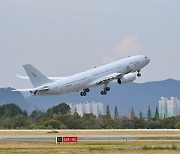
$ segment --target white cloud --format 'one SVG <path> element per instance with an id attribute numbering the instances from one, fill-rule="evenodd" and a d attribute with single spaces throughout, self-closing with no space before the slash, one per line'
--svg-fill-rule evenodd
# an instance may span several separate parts
<path id="1" fill-rule="evenodd" d="M 124 39 L 118 44 L 116 46 L 112 52 L 110 54 L 103 57 L 103 62 L 106 63 L 113 62 L 111 61 L 117 60 L 121 58 L 128 57 L 126 56 L 131 56 L 135 54 L 138 54 L 140 51 L 140 46 L 138 44 L 139 37 L 137 36 L 132 36 L 128 37 Z"/>

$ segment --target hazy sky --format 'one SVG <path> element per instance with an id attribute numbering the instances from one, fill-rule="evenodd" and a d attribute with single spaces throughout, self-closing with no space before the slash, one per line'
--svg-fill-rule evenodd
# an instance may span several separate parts
<path id="1" fill-rule="evenodd" d="M 130 55 L 143 54 L 151 58 L 151 62 L 142 72 L 142 77 L 136 82 L 146 82 L 171 78 L 180 80 L 180 0 L 0 0 L 0 75 L 0 87 L 28 88 L 32 87 L 30 82 L 16 78 L 15 73 L 25 75 L 22 65 L 30 62 L 47 76 L 65 76 L 80 72 Z"/>

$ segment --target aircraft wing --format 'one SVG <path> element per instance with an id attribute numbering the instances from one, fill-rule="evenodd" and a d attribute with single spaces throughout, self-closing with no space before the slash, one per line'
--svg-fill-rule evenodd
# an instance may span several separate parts
<path id="1" fill-rule="evenodd" d="M 92 85 L 99 85 L 105 83 L 107 83 L 116 79 L 119 79 L 123 77 L 123 74 L 121 73 L 113 73 L 109 75 L 96 80 L 96 81 L 93 82 Z"/>

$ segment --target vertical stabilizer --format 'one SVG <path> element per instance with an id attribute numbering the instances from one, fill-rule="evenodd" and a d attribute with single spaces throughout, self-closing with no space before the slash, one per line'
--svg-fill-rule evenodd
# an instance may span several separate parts
<path id="1" fill-rule="evenodd" d="M 29 77 L 29 79 L 30 79 L 33 86 L 36 87 L 40 86 L 46 83 L 52 82 L 53 81 L 49 79 L 43 74 L 30 64 L 25 64 L 27 65 L 23 65 L 24 68 L 26 72 Z"/>

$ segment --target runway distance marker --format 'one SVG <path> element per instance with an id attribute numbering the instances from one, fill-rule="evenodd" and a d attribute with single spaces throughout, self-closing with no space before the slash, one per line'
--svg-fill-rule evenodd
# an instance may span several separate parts
<path id="1" fill-rule="evenodd" d="M 78 141 L 78 137 L 73 137 L 67 136 L 61 137 L 63 136 L 57 136 L 56 139 L 56 144 L 69 143 L 77 143 Z"/>

